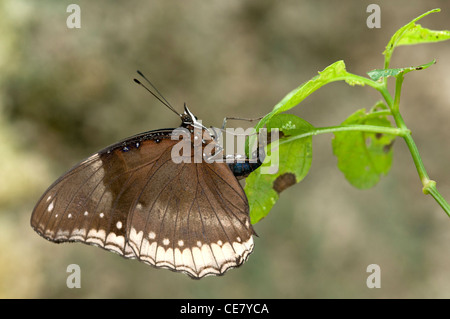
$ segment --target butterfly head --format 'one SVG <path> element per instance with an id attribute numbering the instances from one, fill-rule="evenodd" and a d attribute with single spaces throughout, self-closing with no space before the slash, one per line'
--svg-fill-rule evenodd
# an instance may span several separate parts
<path id="1" fill-rule="evenodd" d="M 186 127 L 187 126 L 193 126 L 194 128 L 208 130 L 188 108 L 186 104 L 184 104 L 184 114 L 180 114 L 180 116 L 182 121 L 182 125 Z"/>

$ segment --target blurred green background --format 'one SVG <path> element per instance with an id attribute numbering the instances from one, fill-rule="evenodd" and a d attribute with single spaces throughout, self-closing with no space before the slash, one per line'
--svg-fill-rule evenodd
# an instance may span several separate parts
<path id="1" fill-rule="evenodd" d="M 178 118 L 132 81 L 138 68 L 148 75 L 173 105 L 180 110 L 184 101 L 206 125 L 220 126 L 225 116 L 256 117 L 266 114 L 287 93 L 335 61 L 344 59 L 350 72 L 364 75 L 369 70 L 382 67 L 384 47 L 394 32 L 413 18 L 438 6 L 443 12 L 429 16 L 419 23 L 431 29 L 450 29 L 450 6 L 447 1 L 377 1 L 382 10 L 380 30 L 366 27 L 368 1 L 168 1 L 77 1 L 81 8 L 81 29 L 68 29 L 66 8 L 72 1 L 42 1 L 0 0 L 0 298 L 388 298 L 450 298 L 450 221 L 431 197 L 422 194 L 420 182 L 404 141 L 398 140 L 394 146 L 394 160 L 391 173 L 372 189 L 363 191 L 352 188 L 337 168 L 331 149 L 331 135 L 316 136 L 313 141 L 313 163 L 310 173 L 301 183 L 285 191 L 271 213 L 255 226 L 257 233 L 255 251 L 241 268 L 232 270 L 222 277 L 209 277 L 196 282 L 184 275 L 154 268 L 84 244 L 53 244 L 38 236 L 28 224 L 34 204 L 49 185 L 74 164 L 98 150 L 125 137 L 148 130 L 179 125 Z M 406 123 L 412 131 L 428 172 L 445 198 L 450 201 L 450 88 L 450 42 L 397 48 L 391 67 L 415 66 L 437 59 L 438 63 L 425 71 L 409 73 L 404 82 L 401 105 Z M 316 126 L 336 125 L 360 107 L 368 107 L 381 98 L 373 89 L 334 83 L 319 90 L 292 112 Z M 73 263 L 81 265 L 82 289 L 68 289 L 66 267 Z M 374 263 L 381 266 L 381 289 L 368 289 L 366 267 Z"/>

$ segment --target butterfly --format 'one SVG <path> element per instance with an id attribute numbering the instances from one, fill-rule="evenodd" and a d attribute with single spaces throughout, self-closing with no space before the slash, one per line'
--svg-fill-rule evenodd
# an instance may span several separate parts
<path id="1" fill-rule="evenodd" d="M 253 235 L 257 235 L 250 222 L 248 200 L 238 180 L 261 165 L 260 159 L 255 163 L 230 163 L 215 161 L 184 161 L 177 163 L 173 160 L 174 148 L 180 145 L 194 151 L 185 159 L 193 159 L 196 140 L 203 152 L 207 146 L 217 145 L 217 136 L 201 124 L 186 106 L 183 114 L 178 114 L 163 97 L 164 101 L 156 97 L 164 104 L 174 111 L 182 121 L 180 129 L 188 133 L 187 137 L 180 138 L 173 129 L 160 129 L 141 133 L 109 146 L 80 162 L 54 182 L 39 199 L 32 213 L 31 226 L 39 235 L 54 243 L 79 242 L 100 247 L 118 254 L 126 258 L 135 259 L 156 267 L 184 273 L 195 279 L 211 275 L 222 275 L 228 270 L 242 265 L 253 251 L 254 246 Z M 216 147 L 210 156 L 221 156 Z M 144 77 L 159 94 L 156 88 Z"/>

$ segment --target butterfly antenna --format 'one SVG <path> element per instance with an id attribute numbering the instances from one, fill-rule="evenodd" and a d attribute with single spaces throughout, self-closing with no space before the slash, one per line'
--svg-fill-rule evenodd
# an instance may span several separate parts
<path id="1" fill-rule="evenodd" d="M 143 75 L 143 73 L 138 70 L 137 73 L 146 80 L 146 82 L 160 95 L 158 96 L 141 82 L 135 78 L 134 77 L 134 82 L 135 82 L 144 88 L 156 98 L 163 104 L 179 116 L 183 116 L 177 112 L 172 106 L 164 97 L 159 91 L 148 79 L 148 78 Z"/>

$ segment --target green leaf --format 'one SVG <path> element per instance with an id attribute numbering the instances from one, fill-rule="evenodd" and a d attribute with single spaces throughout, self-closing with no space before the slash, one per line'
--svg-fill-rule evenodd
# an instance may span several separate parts
<path id="1" fill-rule="evenodd" d="M 396 69 L 376 69 L 371 71 L 367 73 L 372 80 L 377 81 L 380 79 L 392 76 L 395 77 L 399 75 L 399 74 L 403 74 L 403 75 L 411 71 L 422 70 L 427 68 L 432 65 L 436 63 L 436 59 L 430 62 L 416 67 L 394 68 Z"/>
<path id="2" fill-rule="evenodd" d="M 264 164 L 252 173 L 246 180 L 245 190 L 250 206 L 250 215 L 252 223 L 256 223 L 266 216 L 278 199 L 281 192 L 285 189 L 302 180 L 307 174 L 310 168 L 312 160 L 312 136 L 285 143 L 280 143 L 284 140 L 289 137 L 306 133 L 314 129 L 312 125 L 297 116 L 288 114 L 281 114 L 271 118 L 266 124 L 267 129 L 271 132 L 278 129 L 280 133 L 280 140 L 271 143 L 266 149 L 274 149 L 266 157 Z M 276 163 L 276 152 L 278 152 L 278 163 Z M 271 170 L 272 165 L 272 174 L 269 174 Z M 279 166 L 276 172 L 276 166 Z"/>
<path id="3" fill-rule="evenodd" d="M 420 36 L 424 29 L 419 26 L 419 28 L 415 28 L 418 26 L 414 23 L 432 13 L 440 12 L 440 9 L 433 9 L 421 15 L 402 27 L 393 35 L 388 43 L 384 52 L 383 53 L 385 56 L 385 68 L 388 68 L 392 54 L 395 48 L 400 45 L 422 43 L 430 41 L 421 41 Z M 444 41 L 446 36 L 440 35 Z M 434 31 L 428 30 L 435 33 L 439 31 Z M 428 35 L 425 36 L 428 37 Z"/>
<path id="4" fill-rule="evenodd" d="M 347 180 L 354 186 L 361 189 L 371 188 L 378 183 L 381 175 L 386 175 L 390 169 L 392 161 L 392 146 L 396 136 L 386 134 L 365 132 L 336 132 L 332 144 L 333 151 L 338 160 L 338 167 L 344 174 Z M 372 125 L 388 127 L 393 127 L 386 116 L 378 115 L 371 113 L 366 113 L 365 109 L 361 109 L 354 113 L 343 122 L 342 125 L 359 124 Z"/>
<path id="5" fill-rule="evenodd" d="M 450 31 L 446 30 L 439 31 L 435 30 L 431 30 L 423 27 L 418 24 L 404 32 L 403 36 L 399 40 L 397 43 L 397 46 L 406 45 L 411 45 L 423 43 L 428 43 L 444 41 L 450 39 Z"/>
<path id="6" fill-rule="evenodd" d="M 337 61 L 326 68 L 316 76 L 307 82 L 304 83 L 289 93 L 278 103 L 274 106 L 273 110 L 264 117 L 257 125 L 255 129 L 257 130 L 261 128 L 274 116 L 293 108 L 318 89 L 326 84 L 334 81 L 343 80 L 348 73 L 345 71 L 345 63 L 342 61 Z"/>

